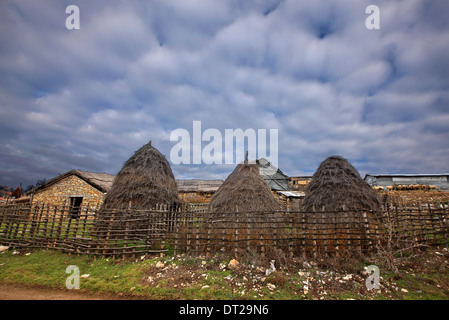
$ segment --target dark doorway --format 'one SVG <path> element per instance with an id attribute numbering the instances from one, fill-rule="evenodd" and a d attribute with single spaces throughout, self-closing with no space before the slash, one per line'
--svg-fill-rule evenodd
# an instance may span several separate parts
<path id="1" fill-rule="evenodd" d="M 82 203 L 83 197 L 70 197 L 70 203 L 71 217 L 72 219 L 76 219 L 79 218 L 81 205 Z"/>

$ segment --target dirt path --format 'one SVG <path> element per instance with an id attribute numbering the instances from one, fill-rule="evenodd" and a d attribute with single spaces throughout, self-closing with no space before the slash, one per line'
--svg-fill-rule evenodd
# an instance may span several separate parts
<path id="1" fill-rule="evenodd" d="M 0 300 L 126 300 L 126 297 L 122 297 L 117 295 L 96 295 L 84 293 L 74 290 L 69 291 L 63 290 L 43 288 L 39 288 L 16 285 L 4 284 L 0 284 Z"/>

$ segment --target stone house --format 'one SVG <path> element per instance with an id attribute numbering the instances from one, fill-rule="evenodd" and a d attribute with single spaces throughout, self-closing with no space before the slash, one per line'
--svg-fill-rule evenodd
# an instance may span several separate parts
<path id="1" fill-rule="evenodd" d="M 103 202 L 105 195 L 112 185 L 115 176 L 105 173 L 97 173 L 79 170 L 75 169 L 58 176 L 39 186 L 29 192 L 32 206 L 40 205 L 44 204 L 54 206 L 68 206 L 79 209 L 82 207 L 88 207 L 96 210 Z"/>
<path id="2" fill-rule="evenodd" d="M 224 180 L 206 180 L 191 179 L 187 180 L 176 180 L 178 191 L 179 198 L 185 203 L 207 203 L 219 187 L 223 184 Z"/>

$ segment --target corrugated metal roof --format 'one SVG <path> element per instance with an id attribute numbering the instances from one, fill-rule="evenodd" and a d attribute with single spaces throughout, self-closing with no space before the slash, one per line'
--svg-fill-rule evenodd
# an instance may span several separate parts
<path id="1" fill-rule="evenodd" d="M 256 161 L 257 165 L 258 165 L 260 174 L 271 189 L 276 190 L 281 190 L 285 191 L 289 190 L 289 177 L 284 174 L 280 169 L 273 166 L 266 158 L 262 158 Z"/>
<path id="2" fill-rule="evenodd" d="M 436 186 L 437 190 L 445 191 L 449 191 L 449 173 L 441 173 L 439 174 L 374 174 L 366 174 L 364 180 L 371 185 L 376 186 L 381 186 L 385 187 L 390 186 L 397 184 L 411 184 L 432 185 Z"/>
<path id="3" fill-rule="evenodd" d="M 449 176 L 449 173 L 441 173 L 437 174 L 367 174 L 366 173 L 365 178 L 368 176 L 375 177 L 425 177 L 430 176 L 428 177 L 439 176 Z"/>
<path id="4" fill-rule="evenodd" d="M 287 197 L 291 197 L 300 198 L 305 196 L 305 194 L 304 192 L 296 191 L 277 191 L 277 193 L 279 193 Z"/>

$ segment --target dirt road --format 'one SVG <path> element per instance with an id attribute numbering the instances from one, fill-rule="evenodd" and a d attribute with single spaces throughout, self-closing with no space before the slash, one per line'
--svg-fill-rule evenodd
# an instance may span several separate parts
<path id="1" fill-rule="evenodd" d="M 0 284 L 0 300 L 126 300 L 128 298 L 117 295 L 96 295 L 80 292 L 76 290 L 63 290 L 43 288 L 28 287 L 24 286 L 5 284 Z"/>

